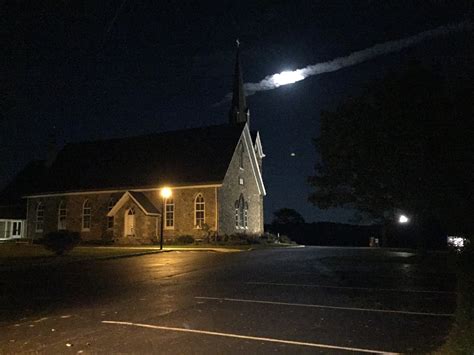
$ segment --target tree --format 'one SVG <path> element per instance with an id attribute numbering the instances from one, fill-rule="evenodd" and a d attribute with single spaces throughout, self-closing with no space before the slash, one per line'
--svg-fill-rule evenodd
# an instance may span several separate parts
<path id="1" fill-rule="evenodd" d="M 303 224 L 306 222 L 305 221 L 301 214 L 296 211 L 296 210 L 288 208 L 283 208 L 274 212 L 274 218 L 272 222 L 272 225 L 292 225 Z"/>
<path id="2" fill-rule="evenodd" d="M 288 208 L 281 208 L 273 213 L 274 217 L 271 226 L 271 230 L 275 233 L 279 233 L 288 237 L 293 240 L 298 239 L 298 235 L 300 231 L 301 226 L 305 225 L 305 221 L 301 214 L 296 211 L 296 210 Z"/>
<path id="3" fill-rule="evenodd" d="M 382 80 L 370 84 L 360 96 L 349 99 L 332 112 L 321 112 L 321 135 L 314 142 L 322 160 L 315 166 L 315 175 L 309 178 L 309 182 L 315 189 L 308 199 L 320 208 L 351 206 L 380 221 L 393 219 L 398 212 L 409 214 L 419 222 L 436 219 L 452 232 L 470 233 L 474 231 L 473 219 L 471 215 L 474 205 L 474 180 L 472 176 L 474 165 L 474 141 L 473 108 L 468 79 L 465 86 L 457 83 L 455 90 L 449 90 L 441 77 L 423 68 L 419 64 L 413 63 L 399 73 L 391 73 Z"/>

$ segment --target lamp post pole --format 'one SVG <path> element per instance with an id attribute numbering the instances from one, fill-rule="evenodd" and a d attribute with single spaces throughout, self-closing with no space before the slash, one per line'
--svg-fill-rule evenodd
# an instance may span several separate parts
<path id="1" fill-rule="evenodd" d="M 165 219 L 166 210 L 166 200 L 171 197 L 172 193 L 170 188 L 166 187 L 163 187 L 160 192 L 160 196 L 162 197 L 162 208 L 161 215 L 160 236 L 160 250 L 164 249 L 163 248 L 163 235 Z"/>
<path id="2" fill-rule="evenodd" d="M 164 249 L 163 248 L 163 236 L 165 217 L 165 197 L 162 197 L 162 211 L 161 215 L 160 232 L 160 250 Z"/>

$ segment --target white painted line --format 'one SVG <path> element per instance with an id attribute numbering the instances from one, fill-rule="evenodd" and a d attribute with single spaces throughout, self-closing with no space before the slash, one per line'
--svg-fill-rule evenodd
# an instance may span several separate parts
<path id="1" fill-rule="evenodd" d="M 347 347 L 332 345 L 297 341 L 273 338 L 250 336 L 238 334 L 217 332 L 211 331 L 192 329 L 172 327 L 154 325 L 121 321 L 103 321 L 101 323 L 133 326 L 138 327 L 172 331 L 179 332 L 199 334 L 232 338 L 260 341 L 293 345 L 338 350 L 342 350 L 367 353 L 388 354 L 400 354 L 398 353 L 358 348 Z"/>
<path id="2" fill-rule="evenodd" d="M 312 304 L 291 303 L 256 300 L 242 299 L 227 298 L 209 297 L 202 297 L 196 296 L 195 299 L 200 299 L 220 301 L 237 302 L 249 303 L 266 304 L 288 306 L 303 307 L 312 308 L 329 309 L 333 309 L 355 311 L 371 312 L 388 313 L 402 314 L 417 315 L 428 316 L 451 317 L 455 315 L 451 314 L 437 313 L 422 312 L 400 311 L 396 310 L 374 309 L 368 308 L 346 307 L 332 306 Z"/>
<path id="3" fill-rule="evenodd" d="M 338 286 L 311 284 L 284 283 L 259 282 L 246 282 L 246 284 L 263 285 L 277 286 L 300 287 L 324 288 L 337 289 L 360 290 L 369 291 L 392 292 L 420 293 L 439 294 L 456 294 L 456 292 L 450 291 L 442 291 L 426 290 L 404 289 L 377 288 L 358 287 Z"/>

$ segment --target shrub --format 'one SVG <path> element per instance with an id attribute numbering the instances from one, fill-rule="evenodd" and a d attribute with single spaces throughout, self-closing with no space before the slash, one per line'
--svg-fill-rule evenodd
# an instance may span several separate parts
<path id="1" fill-rule="evenodd" d="M 67 252 L 73 249 L 80 241 L 80 237 L 79 233 L 65 230 L 61 231 L 51 232 L 45 235 L 42 241 L 43 246 L 48 250 L 54 252 L 57 256 L 62 255 Z"/>
<path id="2" fill-rule="evenodd" d="M 193 244 L 195 240 L 193 236 L 187 235 L 181 235 L 176 238 L 174 242 L 176 243 L 174 244 Z"/>
<path id="3" fill-rule="evenodd" d="M 460 255 L 457 256 L 456 265 L 457 277 L 458 281 L 457 288 L 457 308 L 455 314 L 455 320 L 449 335 L 447 341 L 442 348 L 437 351 L 441 354 L 471 354 L 474 350 L 474 259 L 474 243 L 470 242 L 465 246 Z"/>
<path id="4" fill-rule="evenodd" d="M 261 242 L 259 237 L 258 235 L 250 234 L 243 234 L 237 233 L 235 234 L 227 235 L 221 238 L 223 243 L 223 244 L 234 245 L 257 244 Z"/>
<path id="5" fill-rule="evenodd" d="M 294 244 L 294 243 L 288 236 L 284 235 L 280 235 L 278 239 L 279 242 L 282 243 L 290 244 Z"/>

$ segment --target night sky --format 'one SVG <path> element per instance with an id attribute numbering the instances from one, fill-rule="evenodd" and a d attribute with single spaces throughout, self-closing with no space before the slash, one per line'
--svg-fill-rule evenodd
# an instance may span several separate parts
<path id="1" fill-rule="evenodd" d="M 258 82 L 266 76 L 286 70 L 292 70 L 346 55 L 381 42 L 403 38 L 442 25 L 469 20 L 473 9 L 470 1 L 411 1 L 405 0 L 389 1 L 221 1 L 217 2 L 189 1 L 113 0 L 95 1 L 9 1 L 0 1 L 0 160 L 0 187 L 4 185 L 31 159 L 45 157 L 48 139 L 54 125 L 60 143 L 128 136 L 183 128 L 226 123 L 230 103 L 215 105 L 231 90 L 236 38 L 240 39 L 244 82 Z M 266 221 L 270 222 L 273 211 L 282 207 L 296 208 L 307 221 L 353 221 L 353 211 L 342 209 L 322 211 L 306 202 L 310 189 L 306 181 L 318 157 L 310 139 L 319 135 L 319 111 L 333 108 L 344 99 L 361 91 L 367 83 L 415 58 L 440 73 L 455 85 L 456 79 L 472 70 L 473 39 L 471 30 L 427 40 L 413 47 L 334 72 L 311 77 L 294 84 L 249 96 L 251 128 L 260 130 L 265 153 L 264 176 L 267 192 L 265 203 Z"/>

